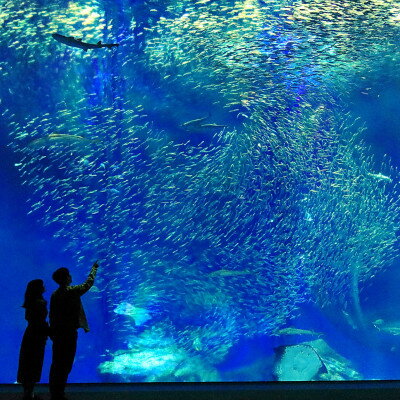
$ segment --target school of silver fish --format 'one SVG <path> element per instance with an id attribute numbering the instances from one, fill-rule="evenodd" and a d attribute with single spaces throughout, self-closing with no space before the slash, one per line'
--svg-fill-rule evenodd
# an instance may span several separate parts
<path id="1" fill-rule="evenodd" d="M 18 156 L 16 166 L 24 183 L 30 188 L 30 210 L 66 244 L 65 250 L 74 255 L 78 266 L 85 268 L 89 260 L 100 259 L 103 266 L 96 295 L 106 300 L 107 322 L 119 341 L 133 339 L 138 331 L 133 319 L 113 312 L 121 303 L 146 312 L 144 327 L 161 329 L 178 347 L 212 365 L 221 362 L 239 338 L 277 332 L 296 315 L 301 304 L 310 300 L 322 308 L 334 305 L 352 313 L 361 288 L 395 258 L 399 207 L 396 184 L 398 173 L 388 160 L 376 161 L 363 141 L 362 123 L 354 119 L 345 103 L 354 88 L 363 86 L 365 96 L 379 96 L 367 82 L 384 62 L 397 65 L 400 7 L 394 0 L 303 1 L 265 0 L 178 0 L 131 2 L 122 12 L 114 1 L 50 1 L 38 6 L 36 2 L 0 0 L 1 46 L 8 48 L 8 60 L 1 61 L 2 119 L 8 123 L 10 144 Z M 50 37 L 55 32 L 82 38 L 87 42 L 121 43 L 117 50 L 92 52 L 61 46 Z"/>

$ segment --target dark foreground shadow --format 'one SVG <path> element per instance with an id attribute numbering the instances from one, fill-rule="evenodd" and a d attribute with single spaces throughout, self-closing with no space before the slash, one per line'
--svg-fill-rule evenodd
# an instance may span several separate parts
<path id="1" fill-rule="evenodd" d="M 359 381 L 355 382 L 297 382 L 284 383 L 280 382 L 256 383 L 205 383 L 197 384 L 187 383 L 117 384 L 69 384 L 66 395 L 69 400 L 197 400 L 327 400 L 374 400 L 378 399 L 393 400 L 399 400 L 400 381 Z M 0 385 L 0 400 L 16 400 L 22 398 L 20 385 Z M 37 385 L 36 393 L 44 400 L 49 400 L 48 385 Z"/>

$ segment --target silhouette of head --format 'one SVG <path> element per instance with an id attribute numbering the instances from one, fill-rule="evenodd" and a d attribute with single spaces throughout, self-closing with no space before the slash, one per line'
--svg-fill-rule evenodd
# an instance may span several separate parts
<path id="1" fill-rule="evenodd" d="M 66 285 L 70 283 L 71 282 L 71 278 L 70 273 L 68 269 L 64 267 L 58 269 L 53 273 L 52 278 L 57 284 L 62 285 Z"/>
<path id="2" fill-rule="evenodd" d="M 36 279 L 29 282 L 26 289 L 24 303 L 22 307 L 28 308 L 27 307 L 33 302 L 38 299 L 42 299 L 43 297 L 43 293 L 45 290 L 44 284 L 43 280 L 39 279 Z"/>

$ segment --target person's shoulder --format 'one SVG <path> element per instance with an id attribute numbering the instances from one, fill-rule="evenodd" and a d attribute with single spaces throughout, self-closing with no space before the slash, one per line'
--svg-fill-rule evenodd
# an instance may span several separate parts
<path id="1" fill-rule="evenodd" d="M 64 289 L 60 287 L 55 290 L 53 292 L 51 296 L 51 298 L 57 297 L 58 296 L 62 294 L 64 290 Z"/>

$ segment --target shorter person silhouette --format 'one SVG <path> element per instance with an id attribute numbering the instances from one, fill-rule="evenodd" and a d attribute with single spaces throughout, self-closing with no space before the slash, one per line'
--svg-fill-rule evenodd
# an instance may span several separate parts
<path id="1" fill-rule="evenodd" d="M 47 303 L 43 296 L 45 289 L 43 280 L 37 279 L 29 282 L 26 289 L 24 302 L 22 307 L 25 307 L 25 318 L 28 322 L 28 325 L 23 336 L 20 352 L 19 360 L 19 364 L 17 376 L 17 381 L 23 385 L 24 391 L 24 400 L 39 398 L 34 395 L 34 389 L 35 383 L 39 382 L 41 378 L 45 347 L 49 331 L 49 327 L 46 320 L 47 316 Z"/>
<path id="2" fill-rule="evenodd" d="M 81 300 L 81 296 L 87 292 L 93 285 L 98 266 L 97 260 L 93 265 L 91 270 L 87 279 L 83 284 L 71 286 L 72 278 L 67 268 L 60 268 L 55 271 L 52 276 L 53 280 L 59 285 L 59 288 L 53 292 L 50 302 L 50 336 L 53 342 L 53 347 L 52 362 L 50 370 L 49 382 L 51 397 L 52 400 L 61 400 L 66 399 L 64 392 L 69 373 L 71 372 L 76 352 L 77 340 L 77 328 L 83 328 L 86 332 L 90 331 Z"/>

